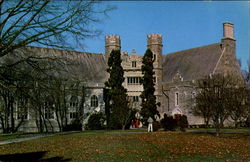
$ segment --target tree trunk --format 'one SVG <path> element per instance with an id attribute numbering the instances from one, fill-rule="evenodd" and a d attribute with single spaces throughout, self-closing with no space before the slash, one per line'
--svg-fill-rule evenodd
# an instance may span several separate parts
<path id="1" fill-rule="evenodd" d="M 61 127 L 62 119 L 60 123 L 60 119 L 58 114 L 58 110 L 56 110 L 56 119 L 59 129 L 60 132 L 62 132 L 62 125 Z"/>
<path id="2" fill-rule="evenodd" d="M 127 125 L 122 125 L 122 130 L 125 130 L 125 126 Z"/>
<path id="3" fill-rule="evenodd" d="M 10 111 L 11 125 L 11 133 L 14 133 L 15 126 L 14 113 L 14 108 L 12 100 L 10 102 Z"/>
<path id="4" fill-rule="evenodd" d="M 22 124 L 24 120 L 23 116 L 21 119 L 21 120 L 17 125 L 17 127 L 16 125 L 13 131 L 13 133 L 17 132 L 19 128 Z"/>
<path id="5" fill-rule="evenodd" d="M 43 114 L 41 114 L 42 118 L 42 121 L 45 128 L 46 133 L 48 133 L 48 130 L 45 118 L 44 118 Z"/>
<path id="6" fill-rule="evenodd" d="M 2 116 L 0 118 L 3 131 L 4 134 L 6 130 L 5 129 L 4 120 Z"/>
<path id="7" fill-rule="evenodd" d="M 216 130 L 216 136 L 218 137 L 220 133 L 220 126 L 221 126 L 219 121 L 217 121 L 219 120 L 215 121 L 214 125 Z"/>
<path id="8" fill-rule="evenodd" d="M 204 118 L 205 128 L 208 128 L 209 123 L 209 119 Z"/>
<path id="9" fill-rule="evenodd" d="M 51 128 L 51 132 L 54 133 L 54 128 L 50 120 L 51 119 L 47 119 L 47 121 L 48 121 Z M 49 132 L 48 130 L 47 132 Z"/>
<path id="10" fill-rule="evenodd" d="M 235 128 L 238 128 L 238 120 L 235 120 Z"/>
<path id="11" fill-rule="evenodd" d="M 40 133 L 41 133 L 45 132 L 43 130 L 43 126 L 42 113 L 41 106 L 39 106 L 38 110 L 39 108 L 39 129 Z"/>

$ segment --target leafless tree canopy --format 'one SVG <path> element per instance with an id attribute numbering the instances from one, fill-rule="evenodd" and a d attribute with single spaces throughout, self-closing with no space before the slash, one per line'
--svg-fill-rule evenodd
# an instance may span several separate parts
<path id="1" fill-rule="evenodd" d="M 105 13 L 113 8 L 99 4 L 99 2 L 93 0 L 87 1 L 81 1 L 69 0 L 61 1 L 39 0 L 0 0 L 0 125 L 4 132 L 16 132 L 27 116 L 28 110 L 32 112 L 35 117 L 37 127 L 40 132 L 49 131 L 49 127 L 53 128 L 49 120 L 47 119 L 50 112 L 55 111 L 60 131 L 68 124 L 66 116 L 67 112 L 67 106 L 66 96 L 70 94 L 72 95 L 81 96 L 82 100 L 79 109 L 80 117 L 83 113 L 84 93 L 84 86 L 82 81 L 77 80 L 75 76 L 80 75 L 75 73 L 70 75 L 67 69 L 75 66 L 72 60 L 50 53 L 40 53 L 27 47 L 28 45 L 32 45 L 58 48 L 63 49 L 71 49 L 75 47 L 83 47 L 83 40 L 88 37 L 97 36 L 101 32 L 92 26 L 101 19 Z M 69 91 L 70 85 L 78 83 L 78 87 L 79 91 L 75 92 Z M 78 120 L 82 120 L 79 116 Z"/>
<path id="2" fill-rule="evenodd" d="M 82 42 L 86 37 L 90 37 L 98 35 L 100 31 L 93 28 L 92 23 L 98 22 L 100 17 L 112 8 L 108 6 L 104 7 L 100 5 L 97 1 L 92 0 L 88 1 L 78 1 L 70 0 L 66 1 L 32 0 L 27 1 L 25 0 L 13 0 L 9 1 L 5 0 L 1 0 L 0 3 L 0 57 L 6 55 L 15 49 L 34 43 L 51 47 L 64 48 L 71 48 L 75 45 L 82 46 Z"/>
<path id="3" fill-rule="evenodd" d="M 248 90 L 247 91 L 246 83 L 243 79 L 230 75 L 216 74 L 214 75 L 208 76 L 204 79 L 198 81 L 198 89 L 199 93 L 197 95 L 195 99 L 196 100 L 196 104 L 193 109 L 194 114 L 202 116 L 206 125 L 208 125 L 209 121 L 212 120 L 218 134 L 219 134 L 220 128 L 223 127 L 223 124 L 226 119 L 230 118 L 234 120 L 236 125 L 239 121 L 247 118 L 247 106 L 246 102 Z"/>

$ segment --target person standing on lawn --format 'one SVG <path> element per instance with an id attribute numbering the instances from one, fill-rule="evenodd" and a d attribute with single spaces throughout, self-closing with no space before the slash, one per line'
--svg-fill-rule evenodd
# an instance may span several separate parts
<path id="1" fill-rule="evenodd" d="M 131 124 L 131 128 L 134 128 L 135 123 L 134 122 L 132 119 Z"/>
<path id="2" fill-rule="evenodd" d="M 135 125 L 136 128 L 139 128 L 139 120 L 137 118 Z"/>
<path id="3" fill-rule="evenodd" d="M 153 120 L 150 116 L 147 121 L 148 123 L 148 132 L 153 132 Z"/>

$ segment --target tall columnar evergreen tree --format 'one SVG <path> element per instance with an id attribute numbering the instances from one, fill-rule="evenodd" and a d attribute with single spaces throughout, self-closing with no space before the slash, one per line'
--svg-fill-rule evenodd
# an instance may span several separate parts
<path id="1" fill-rule="evenodd" d="M 155 90 L 154 85 L 155 85 L 154 80 L 154 76 L 155 72 L 152 70 L 154 69 L 153 64 L 154 60 L 152 51 L 149 49 L 147 49 L 142 61 L 143 64 L 141 69 L 143 74 L 143 78 L 141 79 L 141 83 L 143 86 L 144 90 L 141 95 L 140 97 L 142 98 L 142 108 L 140 113 L 142 116 L 144 121 L 148 121 L 146 120 L 150 117 L 155 120 L 155 115 L 158 115 L 159 117 L 159 111 L 158 113 L 157 107 L 161 103 L 156 103 L 156 97 L 154 94 Z"/>
<path id="2" fill-rule="evenodd" d="M 109 118 L 110 123 L 109 127 L 113 129 L 122 128 L 124 129 L 128 121 L 130 114 L 130 110 L 128 107 L 127 96 L 126 92 L 128 91 L 123 87 L 122 83 L 124 82 L 125 78 L 123 77 L 124 73 L 121 63 L 122 62 L 121 57 L 120 50 L 112 50 L 108 62 L 108 67 L 107 71 L 110 75 L 110 76 L 107 82 L 105 83 L 106 87 L 110 88 L 111 89 L 107 92 L 110 98 L 110 114 L 109 112 L 110 120 Z"/>

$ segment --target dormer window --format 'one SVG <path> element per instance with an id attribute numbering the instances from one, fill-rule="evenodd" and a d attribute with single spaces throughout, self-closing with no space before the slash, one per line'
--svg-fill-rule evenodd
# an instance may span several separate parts
<path id="1" fill-rule="evenodd" d="M 132 67 L 136 67 L 136 61 L 132 61 Z"/>

